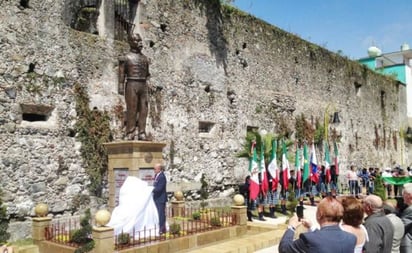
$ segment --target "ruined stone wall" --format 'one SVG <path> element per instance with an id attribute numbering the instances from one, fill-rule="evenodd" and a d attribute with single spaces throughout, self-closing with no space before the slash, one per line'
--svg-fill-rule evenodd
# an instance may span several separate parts
<path id="1" fill-rule="evenodd" d="M 228 197 L 234 192 L 233 186 L 243 181 L 247 173 L 247 160 L 237 158 L 236 154 L 241 150 L 248 126 L 276 134 L 281 120 L 285 120 L 290 129 L 294 130 L 294 118 L 303 113 L 314 122 L 317 118 L 322 122 L 326 111 L 340 111 L 341 124 L 333 125 L 342 136 L 339 145 L 340 159 L 343 169 L 351 163 L 361 166 L 390 166 L 401 159 L 404 149 L 399 138 L 399 131 L 405 121 L 405 88 L 391 79 L 373 73 L 360 65 L 242 13 L 225 8 L 220 10 L 214 1 L 183 1 L 161 0 L 157 1 L 141 1 L 140 28 L 145 45 L 144 52 L 151 60 L 150 111 L 147 130 L 154 140 L 167 143 L 164 154 L 169 184 L 198 183 L 203 172 L 209 185 L 211 198 Z M 124 107 L 124 98 L 117 94 L 117 57 L 127 51 L 127 44 L 70 29 L 64 21 L 66 14 L 63 1 L 49 1 L 31 0 L 28 8 L 20 6 L 18 1 L 0 1 L 0 166 L 1 187 L 12 223 L 13 238 L 27 237 L 30 231 L 27 224 L 35 203 L 47 202 L 53 215 L 79 213 L 82 196 L 88 196 L 87 186 L 89 182 L 80 153 L 81 143 L 77 140 L 74 126 L 77 119 L 73 86 L 78 83 L 88 88 L 91 108 L 107 112 L 112 116 L 111 125 L 114 138 L 120 140 L 122 129 L 117 109 Z M 45 122 L 22 120 L 33 112 L 45 116 Z M 104 205 L 104 199 L 91 199 L 89 206 L 96 209 Z M 198 194 L 194 191 L 187 195 L 188 200 L 199 199 Z"/>

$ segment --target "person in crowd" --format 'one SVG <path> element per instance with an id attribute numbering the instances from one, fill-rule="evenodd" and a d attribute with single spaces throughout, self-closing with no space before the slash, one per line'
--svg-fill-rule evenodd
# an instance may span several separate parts
<path id="1" fill-rule="evenodd" d="M 279 200 L 278 193 L 278 181 L 277 183 L 275 178 L 274 180 L 270 174 L 271 173 L 267 173 L 269 182 L 269 188 L 267 196 L 267 202 L 269 205 L 270 218 L 277 218 L 276 214 L 275 213 L 276 209 L 276 205 L 277 205 Z"/>
<path id="2" fill-rule="evenodd" d="M 335 165 L 331 165 L 330 167 L 331 177 L 331 190 L 332 194 L 335 194 L 336 196 L 336 192 L 338 191 L 338 176 L 339 176 L 336 172 L 336 167 Z"/>
<path id="3" fill-rule="evenodd" d="M 267 190 L 264 190 L 262 186 L 263 185 L 262 178 L 262 173 L 259 173 L 259 193 L 257 198 L 256 201 L 258 213 L 258 219 L 261 221 L 266 221 L 266 219 L 264 217 L 264 208 L 266 204 L 267 206 Z M 265 180 L 267 180 L 266 178 Z"/>
<path id="4" fill-rule="evenodd" d="M 384 182 L 384 185 L 386 189 L 387 193 L 387 198 L 391 198 L 392 186 L 392 185 L 386 182 Z M 382 175 L 381 175 L 383 178 L 388 177 L 392 177 L 392 175 L 391 168 L 387 167 L 382 173 Z"/>
<path id="5" fill-rule="evenodd" d="M 374 192 L 374 182 L 377 175 L 377 173 L 375 169 L 371 167 L 369 169 L 369 183 L 367 189 L 367 195 L 375 193 Z"/>
<path id="6" fill-rule="evenodd" d="M 392 171 L 392 177 L 396 177 L 396 178 L 401 176 L 401 171 L 400 173 L 401 168 L 398 166 L 396 166 Z M 393 187 L 394 192 L 394 196 L 395 198 L 399 196 L 398 194 L 400 194 L 402 190 L 401 191 L 401 186 L 397 184 L 394 184 Z"/>
<path id="7" fill-rule="evenodd" d="M 356 170 L 356 168 L 353 164 L 352 166 L 351 164 L 350 169 L 347 174 L 347 176 L 349 187 L 350 194 L 357 197 L 358 195 L 358 176 Z"/>
<path id="8" fill-rule="evenodd" d="M 250 175 L 246 176 L 244 184 L 239 187 L 240 193 L 241 194 L 243 195 L 246 207 L 247 207 L 247 215 L 248 221 L 252 222 L 253 221 L 252 216 L 253 207 L 254 207 L 252 198 L 251 200 L 250 197 Z"/>
<path id="9" fill-rule="evenodd" d="M 402 239 L 404 235 L 404 226 L 402 221 L 396 214 L 397 212 L 395 207 L 392 202 L 388 201 L 385 201 L 383 205 L 383 209 L 386 216 L 387 217 L 388 217 L 392 224 L 394 229 L 394 234 L 392 244 L 392 249 L 391 253 L 399 253 L 400 251 L 400 244 Z"/>
<path id="10" fill-rule="evenodd" d="M 359 176 L 361 180 L 361 185 L 362 185 L 361 189 L 362 189 L 364 188 L 366 193 L 368 194 L 369 177 L 370 175 L 369 176 L 369 171 L 365 168 L 363 168 L 362 171 L 361 171 Z M 362 190 L 360 191 L 363 192 Z"/>
<path id="11" fill-rule="evenodd" d="M 362 203 L 356 198 L 352 196 L 347 197 L 342 199 L 342 205 L 344 210 L 342 222 L 340 226 L 343 230 L 355 235 L 357 239 L 356 245 L 354 249 L 354 253 L 362 253 L 364 244 L 368 241 L 368 234 L 365 227 L 362 224 L 364 216 L 364 212 Z"/>
<path id="12" fill-rule="evenodd" d="M 294 241 L 295 228 L 302 223 L 307 228 L 311 227 L 311 223 L 303 218 L 300 223 L 297 216 L 295 215 L 289 219 L 289 225 L 282 238 L 279 245 L 279 253 L 299 252 L 314 253 L 348 252 L 353 252 L 356 244 L 356 237 L 352 234 L 342 230 L 339 226 L 339 223 L 343 215 L 343 205 L 335 198 L 329 196 L 322 199 L 319 203 L 317 208 L 316 217 L 317 221 L 320 225 L 320 229 L 311 229 L 312 231 L 300 234 L 298 239 Z"/>
<path id="13" fill-rule="evenodd" d="M 404 225 L 404 236 L 401 241 L 400 248 L 400 252 L 403 253 L 412 253 L 412 183 L 406 183 L 405 185 L 404 183 L 403 196 L 403 201 L 406 206 L 407 206 L 402 212 L 400 217 Z"/>
<path id="14" fill-rule="evenodd" d="M 291 191 L 290 194 L 293 194 L 293 197 L 296 198 L 298 197 L 297 190 L 298 190 L 297 181 L 298 183 L 297 177 L 295 171 L 296 170 L 290 170 L 289 186 Z"/>
<path id="15" fill-rule="evenodd" d="M 260 190 L 257 198 L 256 201 L 258 213 L 258 219 L 261 221 L 266 221 L 266 219 L 264 217 L 264 207 L 266 204 L 265 199 L 266 201 L 266 197 L 264 193 Z"/>
<path id="16" fill-rule="evenodd" d="M 322 198 L 326 197 L 327 193 L 327 187 L 326 176 L 325 167 L 323 164 L 318 171 L 319 173 L 319 180 L 318 185 L 319 183 L 319 188 Z"/>
<path id="17" fill-rule="evenodd" d="M 407 168 L 407 176 L 412 176 L 412 170 L 409 165 Z"/>
<path id="18" fill-rule="evenodd" d="M 163 170 L 163 166 L 160 164 L 156 164 L 154 167 L 154 172 L 155 174 L 153 188 L 154 186 L 153 193 L 153 199 L 155 203 L 156 207 L 158 211 L 159 221 L 159 233 L 163 235 L 166 231 L 166 213 L 165 215 L 167 198 L 166 185 L 166 177 L 164 174 Z"/>
<path id="19" fill-rule="evenodd" d="M 367 195 L 363 200 L 363 205 L 364 211 L 367 216 L 365 219 L 364 225 L 368 231 L 369 241 L 365 243 L 364 249 L 366 253 L 386 253 L 391 252 L 392 248 L 392 243 L 394 235 L 394 229 L 391 222 L 385 215 L 383 211 L 383 204 L 382 200 L 379 196 L 375 195 Z"/>

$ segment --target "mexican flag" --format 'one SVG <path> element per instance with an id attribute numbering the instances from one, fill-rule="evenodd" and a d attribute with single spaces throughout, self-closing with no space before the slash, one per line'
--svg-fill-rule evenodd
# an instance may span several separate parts
<path id="1" fill-rule="evenodd" d="M 283 149 L 282 156 L 282 169 L 283 175 L 282 179 L 284 190 L 287 191 L 288 189 L 288 184 L 290 176 L 289 165 L 289 163 L 287 158 L 287 154 L 286 145 L 284 141 L 283 144 L 282 151 Z"/>
<path id="2" fill-rule="evenodd" d="M 256 146 L 255 148 L 256 144 L 254 141 L 252 144 L 252 151 L 251 149 L 252 156 L 250 159 L 249 167 L 250 181 L 250 185 L 249 192 L 250 190 L 249 198 L 253 200 L 255 200 L 257 197 L 259 193 L 259 166 L 257 157 Z"/>
<path id="3" fill-rule="evenodd" d="M 274 140 L 272 142 L 272 147 L 271 151 L 270 160 L 268 167 L 268 171 L 270 174 L 272 178 L 272 189 L 270 190 L 274 190 L 277 189 L 279 180 L 279 169 L 277 165 L 276 151 L 277 149 L 277 142 L 278 141 Z"/>
<path id="4" fill-rule="evenodd" d="M 308 181 L 310 173 L 309 170 L 309 164 L 308 147 L 306 143 L 305 142 L 303 149 L 303 175 L 302 180 L 303 184 L 307 179 Z"/>
<path id="5" fill-rule="evenodd" d="M 301 153 L 299 148 L 296 144 L 295 162 L 295 168 L 296 182 L 297 188 L 301 188 L 302 184 L 302 175 L 301 170 L 300 153 Z"/>
<path id="6" fill-rule="evenodd" d="M 339 175 L 339 166 L 338 151 L 337 144 L 338 143 L 334 142 L 334 160 L 336 175 Z"/>
<path id="7" fill-rule="evenodd" d="M 265 148 L 264 150 L 264 145 L 262 142 L 261 146 L 260 157 L 259 170 L 261 177 L 261 189 L 263 194 L 266 195 L 268 190 L 268 181 L 266 169 L 265 162 L 264 154 Z"/>
<path id="8" fill-rule="evenodd" d="M 327 142 L 324 143 L 325 155 L 325 175 L 326 183 L 330 183 L 331 179 L 331 174 L 330 167 L 331 163 L 330 159 L 329 150 Z"/>

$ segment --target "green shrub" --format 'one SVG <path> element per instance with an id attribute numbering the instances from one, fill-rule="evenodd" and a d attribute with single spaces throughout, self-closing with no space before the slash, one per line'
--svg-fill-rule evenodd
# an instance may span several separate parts
<path id="1" fill-rule="evenodd" d="M 215 226 L 221 226 L 221 222 L 219 217 L 211 217 L 210 221 L 210 225 Z"/>
<path id="2" fill-rule="evenodd" d="M 173 223 L 169 226 L 169 230 L 170 234 L 176 235 L 180 233 L 181 229 L 180 224 L 174 223 Z"/>
<path id="3" fill-rule="evenodd" d="M 197 212 L 192 213 L 192 218 L 195 220 L 200 220 L 201 216 L 200 212 L 197 211 Z"/>
<path id="4" fill-rule="evenodd" d="M 126 245 L 130 243 L 130 234 L 126 233 L 121 233 L 120 235 L 119 233 L 117 240 L 118 244 L 122 245 Z"/>
<path id="5" fill-rule="evenodd" d="M 79 248 L 75 249 L 75 253 L 82 253 L 91 251 L 94 247 L 94 242 L 92 238 L 91 240 L 92 227 L 90 223 L 91 217 L 90 209 L 86 209 L 85 215 L 80 222 L 81 228 L 76 230 L 72 232 L 71 241 L 75 243 L 79 244 Z"/>

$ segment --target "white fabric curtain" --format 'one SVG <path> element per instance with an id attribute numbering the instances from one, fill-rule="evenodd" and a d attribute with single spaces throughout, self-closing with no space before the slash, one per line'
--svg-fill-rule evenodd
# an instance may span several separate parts
<path id="1" fill-rule="evenodd" d="M 114 228 L 115 235 L 122 233 L 132 233 L 134 228 L 136 233 L 145 229 L 147 230 L 146 234 L 141 233 L 140 237 L 145 236 L 156 235 L 158 231 L 158 226 L 159 222 L 158 213 L 152 197 L 153 186 L 149 186 L 146 182 L 136 177 L 128 176 L 120 189 L 119 196 L 119 205 L 114 209 L 109 222 L 107 226 Z"/>

